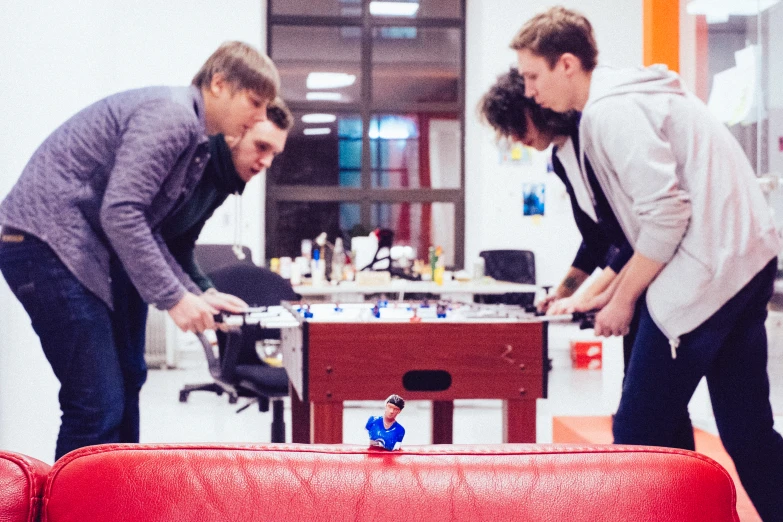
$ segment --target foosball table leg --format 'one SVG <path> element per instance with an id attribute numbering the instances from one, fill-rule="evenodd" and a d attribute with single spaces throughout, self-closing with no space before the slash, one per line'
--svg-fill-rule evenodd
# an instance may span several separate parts
<path id="1" fill-rule="evenodd" d="M 453 401 L 432 401 L 432 444 L 451 444 L 453 440 L 453 419 L 454 405 Z"/>

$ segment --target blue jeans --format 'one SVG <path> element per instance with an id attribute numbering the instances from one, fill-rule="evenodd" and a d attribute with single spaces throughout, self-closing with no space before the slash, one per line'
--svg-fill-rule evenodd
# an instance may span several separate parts
<path id="1" fill-rule="evenodd" d="M 677 431 L 687 417 L 687 406 L 701 378 L 706 376 L 714 414 L 723 445 L 733 460 L 742 483 L 763 520 L 779 520 L 783 513 L 783 439 L 773 428 L 773 417 L 769 399 L 769 382 L 767 370 L 766 306 L 772 294 L 777 261 L 773 260 L 739 292 L 704 323 L 681 338 L 676 359 L 672 359 L 668 340 L 652 320 L 646 305 L 642 305 L 638 331 L 625 378 L 621 400 L 613 428 L 615 443 L 673 447 L 677 437 Z"/>
<path id="2" fill-rule="evenodd" d="M 139 393 L 148 373 L 144 359 L 144 341 L 147 307 L 140 299 L 118 261 L 112 261 L 111 274 L 115 305 L 114 311 L 80 283 L 47 244 L 30 235 L 25 235 L 23 241 L 16 243 L 0 242 L 0 269 L 13 292 L 29 314 L 33 328 L 39 337 L 46 357 L 61 385 L 59 399 L 62 415 L 55 456 L 56 460 L 73 449 L 95 444 L 139 441 Z"/>

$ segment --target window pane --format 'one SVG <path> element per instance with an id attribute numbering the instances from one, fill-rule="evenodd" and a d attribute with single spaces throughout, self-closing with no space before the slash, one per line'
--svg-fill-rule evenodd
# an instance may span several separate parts
<path id="1" fill-rule="evenodd" d="M 277 15 L 296 15 L 319 16 L 361 16 L 362 12 L 361 5 L 361 0 L 271 0 L 272 8 L 272 14 Z"/>
<path id="2" fill-rule="evenodd" d="M 462 29 L 425 28 L 377 27 L 373 29 L 372 83 L 373 87 L 373 99 L 377 102 L 457 102 L 459 97 L 461 61 L 461 45 Z"/>
<path id="3" fill-rule="evenodd" d="M 453 203 L 377 203 L 373 204 L 371 210 L 371 228 L 387 228 L 395 232 L 394 245 L 412 246 L 415 250 L 415 256 L 419 259 L 427 259 L 429 246 L 442 246 L 446 266 L 454 266 L 455 234 L 455 208 Z"/>
<path id="4" fill-rule="evenodd" d="M 361 96 L 361 69 L 360 64 L 361 38 L 353 34 L 358 27 L 272 26 L 271 58 L 275 61 L 281 76 L 281 91 L 288 102 L 302 101 L 348 103 L 359 103 Z"/>
<path id="5" fill-rule="evenodd" d="M 385 16 L 399 16 L 415 18 L 444 18 L 455 19 L 461 17 L 461 0 L 396 0 L 392 1 L 370 1 L 370 12 L 374 17 L 381 18 Z"/>
<path id="6" fill-rule="evenodd" d="M 357 114 L 294 111 L 295 123 L 291 130 L 283 153 L 274 161 L 267 174 L 269 183 L 276 185 L 301 185 L 324 186 L 361 187 L 361 161 L 362 145 L 361 134 L 362 126 L 361 117 Z"/>
<path id="7" fill-rule="evenodd" d="M 372 188 L 460 188 L 461 143 L 459 121 L 455 118 L 445 118 L 444 116 L 421 113 L 417 115 L 378 115 L 371 119 L 369 132 L 371 148 Z"/>
<path id="8" fill-rule="evenodd" d="M 300 255 L 302 239 L 313 239 L 323 232 L 327 233 L 329 241 L 334 242 L 335 237 L 342 237 L 349 244 L 350 232 L 359 223 L 360 215 L 360 207 L 357 203 L 319 202 L 278 202 L 276 206 L 275 230 L 267 237 L 271 239 L 272 235 L 278 239 L 273 244 L 269 240 L 266 246 L 267 258 L 287 256 L 294 257 Z"/>

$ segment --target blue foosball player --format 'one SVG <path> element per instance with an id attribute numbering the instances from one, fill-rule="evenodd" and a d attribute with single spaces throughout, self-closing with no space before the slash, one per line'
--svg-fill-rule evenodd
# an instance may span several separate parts
<path id="1" fill-rule="evenodd" d="M 399 450 L 405 434 L 405 428 L 394 420 L 404 407 L 405 402 L 399 395 L 392 395 L 386 400 L 384 416 L 371 416 L 368 420 L 365 427 L 368 432 L 371 446 L 389 450 Z"/>
<path id="2" fill-rule="evenodd" d="M 441 304 L 439 303 L 436 308 L 436 312 L 437 318 L 446 318 L 447 316 L 447 307 L 445 304 Z"/>

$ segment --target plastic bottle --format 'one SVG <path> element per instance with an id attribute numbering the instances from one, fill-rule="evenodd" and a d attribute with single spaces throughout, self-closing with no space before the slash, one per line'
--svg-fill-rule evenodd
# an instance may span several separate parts
<path id="1" fill-rule="evenodd" d="M 345 253 L 342 238 L 338 237 L 335 240 L 332 256 L 330 279 L 331 283 L 339 283 L 343 278 L 343 271 L 345 264 Z"/>
<path id="2" fill-rule="evenodd" d="M 312 250 L 311 271 L 311 280 L 313 286 L 317 286 L 322 285 L 324 281 L 325 268 L 323 260 L 320 259 L 320 250 L 316 248 Z"/>

